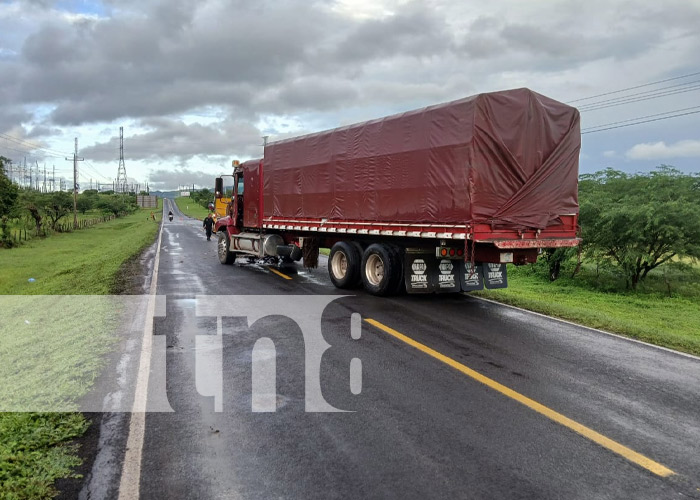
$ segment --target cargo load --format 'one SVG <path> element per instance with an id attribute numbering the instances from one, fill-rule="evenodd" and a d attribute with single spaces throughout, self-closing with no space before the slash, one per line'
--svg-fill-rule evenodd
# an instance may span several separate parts
<path id="1" fill-rule="evenodd" d="M 412 293 L 460 291 L 507 286 L 506 265 L 534 262 L 542 248 L 577 246 L 578 164 L 580 145 L 580 121 L 577 109 L 524 88 L 488 93 L 362 123 L 266 144 L 263 158 L 234 166 L 234 189 L 227 216 L 216 222 L 220 237 L 220 261 L 230 263 L 239 255 L 298 260 L 303 256 L 305 266 L 315 266 L 319 247 L 331 248 L 328 267 L 331 280 L 337 287 L 350 288 L 361 282 L 370 293 L 383 296 L 404 289 Z"/>

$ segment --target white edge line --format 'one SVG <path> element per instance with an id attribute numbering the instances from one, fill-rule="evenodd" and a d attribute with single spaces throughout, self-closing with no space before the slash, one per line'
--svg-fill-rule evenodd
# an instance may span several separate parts
<path id="1" fill-rule="evenodd" d="M 483 301 L 517 310 L 559 322 L 593 331 L 624 340 L 654 348 L 681 356 L 700 361 L 700 357 L 694 355 L 643 341 L 592 327 L 580 324 L 574 322 L 540 313 L 490 299 L 475 296 L 465 293 L 465 295 L 471 298 Z"/>
<path id="2" fill-rule="evenodd" d="M 162 218 L 149 292 L 149 299 L 143 333 L 141 353 L 128 435 L 119 488 L 119 500 L 130 500 L 140 498 L 140 478 L 143 446 L 145 433 L 145 416 L 149 375 L 152 350 L 153 324 L 153 318 L 155 313 L 157 281 L 164 220 Z M 165 213 L 165 203 L 163 213 Z"/>

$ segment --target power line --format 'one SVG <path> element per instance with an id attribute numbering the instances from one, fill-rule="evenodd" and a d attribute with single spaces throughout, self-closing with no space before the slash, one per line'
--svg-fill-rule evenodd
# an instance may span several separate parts
<path id="1" fill-rule="evenodd" d="M 691 110 L 700 109 L 700 106 L 696 106 L 692 107 L 684 108 L 671 111 L 665 112 L 633 118 L 626 120 L 618 121 L 595 126 L 587 127 L 581 130 L 586 131 L 599 128 L 600 127 L 606 127 L 611 125 L 615 125 L 624 123 L 633 122 L 639 120 L 661 116 L 675 113 L 679 113 Z"/>
<path id="2" fill-rule="evenodd" d="M 85 165 L 96 175 L 110 182 L 114 180 L 100 173 L 99 172 L 90 162 L 86 161 L 85 160 Z"/>
<path id="3" fill-rule="evenodd" d="M 699 85 L 685 89 L 678 89 L 674 91 L 664 92 L 643 97 L 631 98 L 623 97 L 615 102 L 608 104 L 603 104 L 597 107 L 596 103 L 591 104 L 592 107 L 583 107 L 578 111 L 583 112 L 591 111 L 613 107 L 621 105 L 645 101 L 662 97 L 684 93 L 700 89 L 700 85 Z"/>
<path id="4" fill-rule="evenodd" d="M 645 87 L 676 80 L 690 77 L 700 75 L 700 72 L 692 73 L 680 76 L 643 84 L 635 86 L 604 93 L 591 96 L 567 101 L 570 103 L 578 102 L 614 94 Z"/>
<path id="5" fill-rule="evenodd" d="M 11 147 L 6 145 L 2 145 L 0 148 L 16 151 L 25 154 L 29 153 L 36 150 L 37 149 L 19 149 Z M 46 157 L 59 158 L 61 157 L 53 154 L 48 154 L 44 156 L 41 157 Z M 33 157 L 37 155 L 29 155 Z"/>
<path id="6" fill-rule="evenodd" d="M 68 153 L 58 151 L 50 148 L 46 148 L 34 143 L 21 139 L 2 133 L 0 133 L 0 138 L 11 141 L 30 148 L 33 150 L 39 150 L 44 151 L 53 155 L 57 155 L 62 156 Z"/>
<path id="7" fill-rule="evenodd" d="M 602 100 L 591 103 L 580 105 L 579 109 L 600 105 L 607 103 L 611 103 L 639 96 L 644 96 L 661 92 L 671 89 L 675 89 L 669 91 L 673 92 L 680 89 L 677 88 L 693 85 L 700 84 L 700 80 L 694 80 L 692 81 L 669 86 L 626 95 L 615 97 L 611 99 Z"/>
<path id="8" fill-rule="evenodd" d="M 635 123 L 630 123 L 613 126 L 606 126 L 609 125 L 614 125 L 612 124 L 605 124 L 598 127 L 592 127 L 589 129 L 584 129 L 581 133 L 582 135 L 585 134 L 626 127 L 640 124 L 658 121 L 673 118 L 695 114 L 700 113 L 700 110 L 697 110 L 668 116 L 633 122 Z M 604 128 L 598 128 L 600 127 L 606 127 Z"/>

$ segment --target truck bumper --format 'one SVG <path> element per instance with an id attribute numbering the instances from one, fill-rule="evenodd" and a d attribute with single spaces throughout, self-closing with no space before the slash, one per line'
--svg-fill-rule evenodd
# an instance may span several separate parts
<path id="1" fill-rule="evenodd" d="M 523 239 L 501 240 L 497 240 L 491 241 L 497 249 L 521 249 L 544 248 L 577 247 L 580 244 L 581 240 L 580 238 L 544 238 L 542 239 Z M 481 243 L 488 243 L 488 241 L 481 241 Z"/>

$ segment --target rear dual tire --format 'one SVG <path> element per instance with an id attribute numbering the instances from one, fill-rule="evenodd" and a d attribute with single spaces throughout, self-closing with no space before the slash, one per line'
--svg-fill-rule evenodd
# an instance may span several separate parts
<path id="1" fill-rule="evenodd" d="M 361 269 L 361 277 L 364 288 L 371 294 L 377 296 L 385 296 L 399 293 L 403 287 L 403 268 L 401 255 L 401 251 L 393 246 L 376 243 L 368 246 L 363 255 Z"/>
<path id="2" fill-rule="evenodd" d="M 334 244 L 330 252 L 328 262 L 329 277 L 336 288 L 347 289 L 356 287 L 360 281 L 360 277 L 362 261 L 362 255 L 357 246 L 352 243 L 341 241 Z"/>

